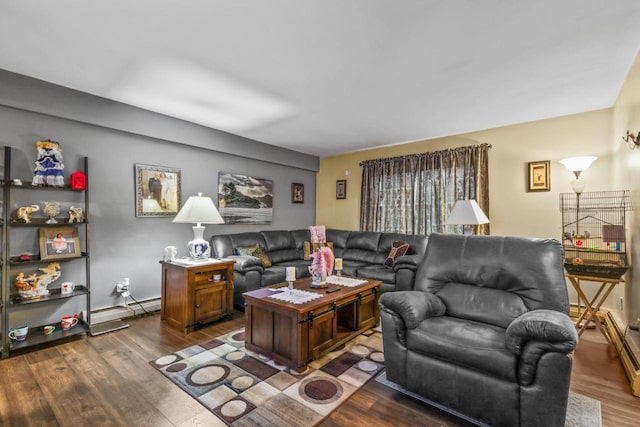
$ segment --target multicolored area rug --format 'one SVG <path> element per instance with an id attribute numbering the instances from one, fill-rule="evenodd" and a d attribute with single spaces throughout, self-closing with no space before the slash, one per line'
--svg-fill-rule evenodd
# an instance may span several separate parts
<path id="1" fill-rule="evenodd" d="M 382 339 L 381 332 L 370 330 L 352 340 L 339 349 L 310 364 L 304 372 L 298 372 L 244 348 L 244 328 L 208 341 L 159 358 L 149 363 L 172 381 L 200 402 L 228 425 L 239 426 L 312 426 L 317 424 L 362 386 L 382 370 L 384 366 Z"/>

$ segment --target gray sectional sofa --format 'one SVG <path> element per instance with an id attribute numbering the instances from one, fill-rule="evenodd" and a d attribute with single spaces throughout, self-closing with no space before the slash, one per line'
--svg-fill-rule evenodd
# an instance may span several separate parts
<path id="1" fill-rule="evenodd" d="M 291 230 L 283 230 L 239 233 L 235 234 L 215 235 L 210 238 L 212 257 L 234 259 L 234 306 L 240 309 L 244 309 L 243 293 L 285 281 L 286 267 L 295 266 L 297 278 L 309 277 L 308 267 L 312 261 L 304 259 L 304 243 L 310 241 L 310 233 L 308 229 Z M 424 255 L 427 243 L 427 237 L 422 235 L 410 235 L 395 233 L 366 232 L 326 229 L 327 242 L 332 242 L 335 258 L 343 258 L 343 274 L 382 281 L 381 292 L 413 289 L 416 270 Z M 238 249 L 250 246 L 257 243 L 262 247 L 272 265 L 267 268 L 261 259 L 254 256 L 238 255 Z M 384 263 L 392 248 L 393 242 L 402 242 L 410 245 L 406 254 L 394 260 L 391 267 L 387 267 Z"/>

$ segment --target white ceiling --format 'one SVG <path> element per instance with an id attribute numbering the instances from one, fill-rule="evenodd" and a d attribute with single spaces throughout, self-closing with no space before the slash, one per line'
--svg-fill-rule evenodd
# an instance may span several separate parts
<path id="1" fill-rule="evenodd" d="M 636 0 L 271 0 L 196 0 L 22 1 L 0 0 L 0 68 L 279 146 L 323 157 L 355 150 L 455 134 L 612 107 L 640 46 L 640 1 Z"/>

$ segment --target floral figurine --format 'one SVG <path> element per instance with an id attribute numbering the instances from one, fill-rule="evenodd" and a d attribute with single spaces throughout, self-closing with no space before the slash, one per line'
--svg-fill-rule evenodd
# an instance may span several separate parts
<path id="1" fill-rule="evenodd" d="M 311 255 L 313 260 L 309 269 L 314 283 L 321 283 L 325 282 L 327 277 L 332 273 L 333 269 L 334 257 L 333 253 L 329 247 L 323 246 Z"/>
<path id="2" fill-rule="evenodd" d="M 35 174 L 31 184 L 35 186 L 44 185 L 59 187 L 63 187 L 64 183 L 63 168 L 64 170 L 62 151 L 57 142 L 49 140 L 37 141 L 36 145 L 37 151 L 37 155 L 34 172 Z"/>

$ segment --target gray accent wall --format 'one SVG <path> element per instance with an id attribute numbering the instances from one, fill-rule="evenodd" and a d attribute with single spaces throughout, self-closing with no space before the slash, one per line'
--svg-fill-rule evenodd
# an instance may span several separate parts
<path id="1" fill-rule="evenodd" d="M 89 177 L 90 203 L 92 311 L 123 304 L 122 299 L 114 292 L 115 282 L 124 277 L 130 277 L 132 295 L 139 301 L 160 297 L 161 291 L 161 271 L 159 263 L 166 245 L 178 246 L 178 256 L 186 256 L 186 244 L 193 236 L 190 224 L 172 224 L 172 217 L 158 218 L 137 218 L 135 214 L 134 163 L 181 168 L 182 202 L 199 192 L 212 197 L 217 205 L 218 172 L 228 172 L 272 180 L 274 184 L 273 223 L 261 225 L 207 225 L 204 236 L 249 231 L 305 228 L 315 223 L 316 173 L 320 164 L 317 157 L 269 145 L 68 89 L 5 71 L 0 70 L 0 145 L 13 147 L 13 176 L 30 182 L 36 153 L 36 140 L 51 139 L 59 142 L 63 151 L 66 181 L 74 170 L 80 169 L 83 155 L 89 158 Z M 37 237 L 27 236 L 17 240 L 16 251 L 37 253 Z M 291 204 L 291 186 L 293 182 L 305 184 L 305 200 L 303 204 Z M 18 203 L 10 207 L 17 210 Z M 29 200 L 25 205 L 39 200 Z"/>

